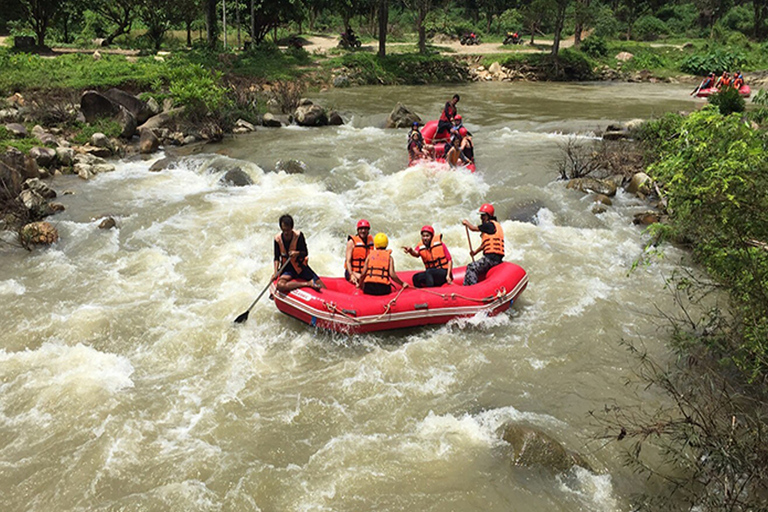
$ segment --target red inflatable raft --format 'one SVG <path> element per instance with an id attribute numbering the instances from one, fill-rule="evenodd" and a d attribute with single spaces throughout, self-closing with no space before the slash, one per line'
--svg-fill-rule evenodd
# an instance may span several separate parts
<path id="1" fill-rule="evenodd" d="M 695 96 L 704 98 L 716 93 L 719 92 L 719 88 L 712 87 L 711 88 L 701 89 L 697 92 Z M 750 86 L 745 84 L 739 88 L 739 94 L 744 97 L 749 97 L 751 94 L 751 90 Z"/>
<path id="2" fill-rule="evenodd" d="M 286 294 L 277 292 L 273 283 L 270 289 L 275 303 L 279 310 L 312 326 L 347 333 L 359 333 L 446 323 L 455 318 L 472 316 L 478 313 L 485 313 L 491 316 L 507 310 L 528 285 L 527 273 L 520 266 L 507 262 L 503 262 L 489 270 L 485 279 L 476 285 L 462 287 L 466 266 L 453 269 L 454 283 L 435 288 L 414 288 L 400 289 L 386 296 L 374 296 L 364 294 L 343 278 L 321 278 L 328 288 L 321 290 L 306 288 L 293 290 Z M 397 272 L 402 281 L 411 284 L 415 271 Z"/>
<path id="3" fill-rule="evenodd" d="M 438 124 L 438 120 L 431 120 L 426 123 L 421 130 L 420 130 L 425 143 L 434 145 L 435 157 L 435 161 L 442 163 L 446 163 L 445 156 L 445 144 L 449 142 L 450 138 L 446 135 L 441 135 L 441 139 L 435 139 Z M 409 167 L 424 162 L 428 162 L 431 160 L 409 160 Z M 473 162 L 464 166 L 472 172 L 476 171 L 475 163 Z"/>

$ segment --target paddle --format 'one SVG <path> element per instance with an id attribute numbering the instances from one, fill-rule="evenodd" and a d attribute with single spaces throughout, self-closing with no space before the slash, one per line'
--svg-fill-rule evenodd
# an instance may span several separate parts
<path id="1" fill-rule="evenodd" d="M 465 229 L 469 246 L 470 251 L 470 255 L 472 259 L 473 263 L 475 261 L 473 251 L 471 240 L 468 227 L 465 224 Z"/>
<path id="2" fill-rule="evenodd" d="M 243 323 L 247 321 L 249 314 L 251 310 L 260 299 L 267 290 L 272 283 L 271 279 L 267 285 L 261 292 L 246 311 L 237 317 L 234 321 L 236 323 Z M 276 275 L 279 276 L 283 271 L 287 265 L 290 261 L 290 259 L 286 259 L 286 262 L 281 266 Z"/>

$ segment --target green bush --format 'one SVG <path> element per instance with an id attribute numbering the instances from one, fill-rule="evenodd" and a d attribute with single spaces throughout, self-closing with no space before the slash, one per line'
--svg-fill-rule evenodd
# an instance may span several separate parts
<path id="1" fill-rule="evenodd" d="M 743 35 L 752 33 L 754 29 L 754 10 L 750 7 L 746 5 L 738 5 L 733 7 L 719 20 L 718 24 L 732 31 L 739 31 Z"/>
<path id="2" fill-rule="evenodd" d="M 595 58 L 604 57 L 608 55 L 608 46 L 606 40 L 599 36 L 591 35 L 582 42 L 580 49 L 588 55 Z"/>
<path id="3" fill-rule="evenodd" d="M 679 37 L 685 36 L 692 37 L 701 37 L 700 30 L 698 27 L 697 20 L 699 16 L 699 11 L 694 3 L 686 3 L 682 4 L 667 4 L 659 9 L 656 13 L 656 17 L 666 23 L 669 35 Z"/>
<path id="4" fill-rule="evenodd" d="M 524 24 L 524 18 L 518 9 L 507 9 L 497 18 L 498 29 L 501 34 L 506 34 L 506 32 L 513 32 L 517 31 L 520 32 Z"/>
<path id="5" fill-rule="evenodd" d="M 648 41 L 653 41 L 664 35 L 668 35 L 668 29 L 665 22 L 653 16 L 647 15 L 638 19 L 633 26 L 633 38 L 637 40 Z"/>
<path id="6" fill-rule="evenodd" d="M 739 91 L 732 87 L 725 87 L 716 93 L 709 96 L 707 101 L 711 104 L 717 106 L 722 115 L 728 115 L 732 113 L 740 113 L 745 111 L 745 100 L 739 93 Z"/>
<path id="7" fill-rule="evenodd" d="M 188 65 L 172 68 L 169 74 L 170 82 L 168 89 L 170 94 L 177 103 L 188 107 L 193 111 L 213 111 L 223 106 L 226 99 L 226 90 L 220 86 L 221 72 L 207 69 L 200 64 L 188 64 Z"/>
<path id="8" fill-rule="evenodd" d="M 84 144 L 88 142 L 94 133 L 102 133 L 110 138 L 115 138 L 119 136 L 121 132 L 121 127 L 117 122 L 111 119 L 99 119 L 90 124 L 77 122 L 75 127 L 79 132 L 71 139 L 78 144 Z"/>
<path id="9" fill-rule="evenodd" d="M 750 112 L 750 118 L 760 124 L 764 123 L 768 118 L 768 90 L 764 89 L 760 89 L 752 98 L 752 103 L 758 107 L 751 111 Z"/>
<path id="10" fill-rule="evenodd" d="M 616 37 L 621 29 L 621 24 L 616 18 L 613 10 L 608 6 L 603 6 L 598 11 L 595 18 L 592 36 L 601 37 L 608 39 Z"/>
<path id="11" fill-rule="evenodd" d="M 712 72 L 719 74 L 725 71 L 730 71 L 741 68 L 746 64 L 747 60 L 743 52 L 735 49 L 718 47 L 709 51 L 692 55 L 686 58 L 681 65 L 681 70 L 684 72 L 702 76 Z"/>

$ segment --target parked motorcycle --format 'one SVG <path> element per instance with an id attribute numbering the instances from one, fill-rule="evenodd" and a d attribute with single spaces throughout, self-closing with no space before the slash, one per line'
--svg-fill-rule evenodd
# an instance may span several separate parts
<path id="1" fill-rule="evenodd" d="M 479 37 L 474 33 L 467 33 L 462 36 L 460 40 L 461 45 L 476 45 L 480 44 Z"/>
<path id="2" fill-rule="evenodd" d="M 518 32 L 510 33 L 512 32 L 507 32 L 505 39 L 503 41 L 503 45 L 508 45 L 523 44 L 523 41 Z"/>

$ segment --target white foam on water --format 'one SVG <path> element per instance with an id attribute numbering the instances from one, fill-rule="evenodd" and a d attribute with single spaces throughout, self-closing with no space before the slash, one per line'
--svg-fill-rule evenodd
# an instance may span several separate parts
<path id="1" fill-rule="evenodd" d="M 20 283 L 15 279 L 8 279 L 10 280 L 0 281 L 0 295 L 22 295 L 26 292 L 26 287 Z"/>
<path id="2" fill-rule="evenodd" d="M 130 361 L 123 356 L 101 352 L 91 347 L 81 344 L 70 346 L 47 342 L 36 349 L 17 352 L 0 351 L 0 381 L 9 382 L 3 386 L 2 403 L 16 403 L 20 400 L 26 402 L 28 406 L 39 407 L 42 411 L 50 408 L 57 409 L 62 403 L 69 403 L 79 408 L 100 407 L 109 406 L 105 398 L 115 396 L 126 390 L 134 387 L 132 376 L 134 369 Z"/>
<path id="3" fill-rule="evenodd" d="M 560 474 L 556 477 L 561 491 L 574 497 L 590 510 L 598 512 L 613 512 L 621 508 L 618 501 L 614 495 L 611 475 L 605 474 L 601 475 L 595 474 L 579 466 L 574 466 L 567 474 Z"/>

